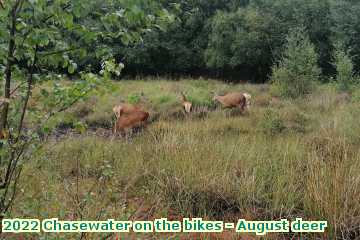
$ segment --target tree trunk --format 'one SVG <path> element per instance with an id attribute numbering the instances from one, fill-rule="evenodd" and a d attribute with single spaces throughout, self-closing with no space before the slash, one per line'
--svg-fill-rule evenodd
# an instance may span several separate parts
<path id="1" fill-rule="evenodd" d="M 11 12 L 10 41 L 9 39 L 8 51 L 7 62 L 5 70 L 5 82 L 4 95 L 5 99 L 9 99 L 11 95 L 11 83 L 12 71 L 12 67 L 14 63 L 15 42 L 16 26 L 16 21 L 17 15 L 21 5 L 21 0 L 17 0 L 12 8 Z M 7 127 L 8 114 L 9 110 L 9 103 L 5 102 L 3 106 L 3 109 L 1 114 L 0 123 L 0 133 L 2 134 Z"/>

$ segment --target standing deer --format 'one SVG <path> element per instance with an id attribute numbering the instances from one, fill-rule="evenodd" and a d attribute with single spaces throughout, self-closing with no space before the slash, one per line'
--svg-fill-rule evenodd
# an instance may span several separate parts
<path id="1" fill-rule="evenodd" d="M 185 97 L 184 93 L 181 93 L 182 101 L 182 105 L 186 113 L 190 113 L 192 109 L 192 104 L 191 102 L 187 100 L 186 95 Z"/>

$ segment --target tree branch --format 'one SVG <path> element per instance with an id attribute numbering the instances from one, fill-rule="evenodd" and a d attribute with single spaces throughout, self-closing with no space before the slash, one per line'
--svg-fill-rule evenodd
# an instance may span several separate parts
<path id="1" fill-rule="evenodd" d="M 70 52 L 76 50 L 81 49 L 81 47 L 72 47 L 74 48 L 65 49 L 52 52 L 40 52 L 39 55 L 41 55 L 43 57 L 52 56 L 50 55 L 55 55 L 63 53 Z"/>
<path id="2" fill-rule="evenodd" d="M 8 203 L 6 204 L 5 204 L 3 212 L 7 212 L 10 207 L 11 207 L 13 202 L 15 198 L 16 192 L 18 181 L 20 177 L 22 171 L 22 167 L 19 168 L 21 169 L 19 169 L 14 181 L 13 190 L 12 195 Z"/>
<path id="3" fill-rule="evenodd" d="M 6 102 L 10 103 L 10 100 L 13 94 L 25 83 L 27 82 L 25 81 L 21 83 L 13 89 L 10 93 L 10 99 L 2 98 L 4 99 L 0 98 L 1 103 L 0 101 L 0 106 L 1 108 L 4 104 L 4 102 Z"/>
<path id="4" fill-rule="evenodd" d="M 10 183 L 11 178 L 17 164 L 21 156 L 25 150 L 26 144 L 23 144 L 17 156 L 15 156 L 15 149 L 12 149 L 10 154 L 9 163 L 8 162 L 5 178 L 0 185 L 0 189 L 6 189 Z M 5 194 L 3 196 L 4 200 L 3 198 L 2 201 L 5 200 L 6 195 L 6 191 Z"/>
<path id="5" fill-rule="evenodd" d="M 71 2 L 67 3 L 62 9 L 64 11 L 68 9 L 70 6 L 71 8 Z M 53 14 L 49 16 L 44 19 L 43 22 L 46 22 L 56 15 Z"/>
<path id="6" fill-rule="evenodd" d="M 24 44 L 25 41 L 34 28 L 39 27 L 37 24 L 36 26 L 34 26 L 27 31 L 27 32 L 23 34 L 23 39 L 21 44 L 20 45 L 20 46 Z M 39 22 L 44 23 L 56 15 L 53 14 L 51 15 L 46 17 Z M 71 3 L 70 2 L 61 9 L 64 11 L 71 6 Z"/>
<path id="7" fill-rule="evenodd" d="M 23 124 L 24 120 L 28 105 L 29 100 L 32 93 L 33 77 L 35 66 L 37 61 L 37 57 L 38 47 L 36 44 L 35 48 L 34 57 L 32 65 L 30 67 L 27 90 L 25 99 L 22 111 L 19 125 L 18 130 L 18 134 L 17 139 L 20 137 L 22 129 L 23 129 Z"/>

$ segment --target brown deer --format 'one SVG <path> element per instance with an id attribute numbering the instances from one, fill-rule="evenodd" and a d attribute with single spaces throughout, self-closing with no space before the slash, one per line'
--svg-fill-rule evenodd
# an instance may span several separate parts
<path id="1" fill-rule="evenodd" d="M 143 126 L 142 125 L 146 127 L 146 121 L 147 121 L 149 117 L 149 113 L 144 111 L 138 110 L 136 110 L 123 115 L 116 120 L 113 130 L 113 133 L 116 134 L 117 132 L 124 133 L 126 129 L 131 129 L 136 127 Z"/>
<path id="2" fill-rule="evenodd" d="M 186 95 L 185 97 L 184 93 L 181 93 L 182 101 L 182 105 L 186 113 L 190 113 L 192 109 L 192 104 L 191 102 L 187 100 Z"/>
<path id="3" fill-rule="evenodd" d="M 234 93 L 229 93 L 223 96 L 219 96 L 219 95 L 214 96 L 213 100 L 216 101 L 220 102 L 224 108 L 239 108 L 241 112 L 242 112 L 251 105 L 250 104 L 251 95 L 246 93 L 232 92 Z"/>
<path id="4" fill-rule="evenodd" d="M 124 103 L 120 103 L 122 104 L 116 105 L 117 106 L 113 107 L 113 111 L 117 119 L 123 114 L 126 114 L 131 113 L 135 111 L 141 111 L 141 107 L 137 105 L 133 105 Z"/>

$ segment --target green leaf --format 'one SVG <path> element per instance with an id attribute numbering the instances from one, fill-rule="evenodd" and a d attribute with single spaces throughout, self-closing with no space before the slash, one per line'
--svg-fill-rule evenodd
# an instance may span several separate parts
<path id="1" fill-rule="evenodd" d="M 73 27 L 73 16 L 70 14 L 64 14 L 63 16 L 63 20 L 64 28 L 65 26 L 68 30 L 69 29 Z"/>

